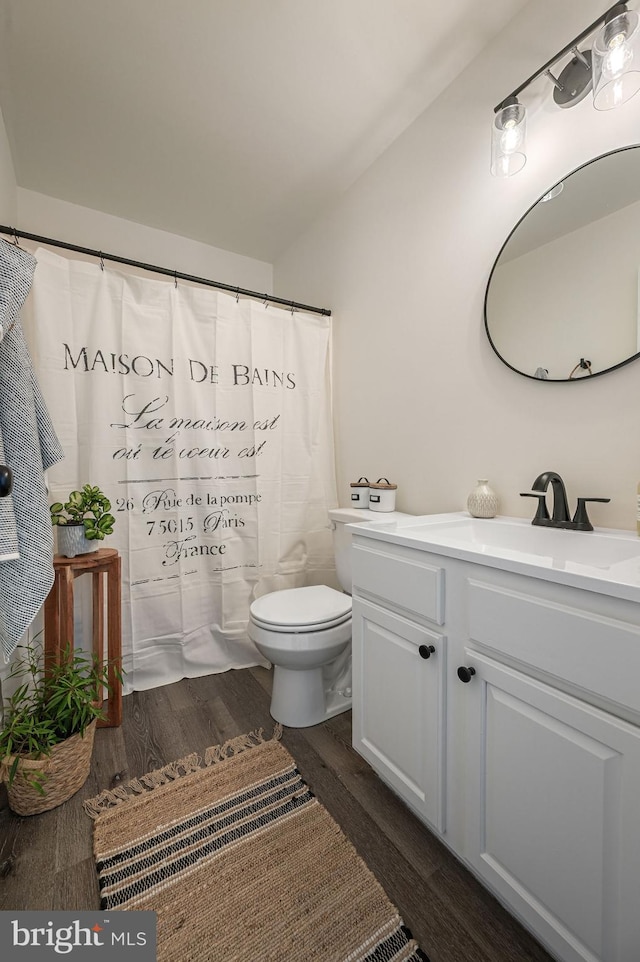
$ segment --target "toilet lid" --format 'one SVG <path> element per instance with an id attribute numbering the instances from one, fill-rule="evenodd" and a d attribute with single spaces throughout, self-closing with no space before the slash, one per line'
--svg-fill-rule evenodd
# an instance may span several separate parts
<path id="1" fill-rule="evenodd" d="M 341 623 L 351 616 L 352 600 L 350 596 L 324 585 L 317 585 L 272 592 L 257 599 L 250 606 L 251 617 L 255 622 L 268 626 L 276 626 L 285 631 L 311 626 L 327 628 Z"/>

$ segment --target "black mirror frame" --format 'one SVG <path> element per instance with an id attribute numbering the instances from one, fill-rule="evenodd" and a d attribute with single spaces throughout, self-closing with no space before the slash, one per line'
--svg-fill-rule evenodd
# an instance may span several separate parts
<path id="1" fill-rule="evenodd" d="M 503 243 L 493 264 L 486 285 L 483 309 L 485 333 L 494 352 L 503 364 L 519 375 L 528 379 L 544 383 L 581 383 L 614 371 L 640 358 L 640 351 L 628 358 L 610 367 L 579 378 L 536 378 L 535 375 L 525 373 L 516 368 L 501 355 L 493 341 L 489 329 L 487 311 L 489 292 L 492 279 L 503 251 L 520 225 L 546 193 L 584 168 L 606 157 L 628 150 L 640 148 L 640 144 L 632 144 L 627 146 L 608 151 L 593 158 L 571 171 L 544 192 L 525 212 L 519 219 Z"/>

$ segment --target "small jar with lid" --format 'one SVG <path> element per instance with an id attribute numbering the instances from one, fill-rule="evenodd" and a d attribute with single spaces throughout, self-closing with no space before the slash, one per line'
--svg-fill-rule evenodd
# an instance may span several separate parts
<path id="1" fill-rule="evenodd" d="M 397 485 L 389 482 L 387 478 L 381 478 L 376 482 L 370 484 L 369 497 L 369 508 L 374 511 L 387 512 L 395 511 L 395 505 Z"/>
<path id="2" fill-rule="evenodd" d="M 369 508 L 369 480 L 365 477 L 361 477 L 358 481 L 350 484 L 351 492 L 351 506 L 355 508 Z"/>

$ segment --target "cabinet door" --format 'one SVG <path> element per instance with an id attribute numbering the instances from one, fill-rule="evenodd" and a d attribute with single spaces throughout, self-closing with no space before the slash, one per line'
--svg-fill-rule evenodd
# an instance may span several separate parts
<path id="1" fill-rule="evenodd" d="M 467 686 L 461 684 L 456 695 L 467 698 L 469 755 L 468 760 L 466 856 L 477 872 L 531 927 L 558 957 L 566 962 L 639 962 L 640 950 L 640 732 L 634 726 L 468 649 L 467 664 L 476 670 Z"/>
<path id="2" fill-rule="evenodd" d="M 353 742 L 356 749 L 402 798 L 439 830 L 444 832 L 445 747 L 444 743 L 445 679 L 446 646 L 444 636 L 368 602 L 353 598 Z"/>

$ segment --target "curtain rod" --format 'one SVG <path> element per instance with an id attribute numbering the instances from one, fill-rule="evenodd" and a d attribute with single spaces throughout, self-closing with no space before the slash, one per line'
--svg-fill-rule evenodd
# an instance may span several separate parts
<path id="1" fill-rule="evenodd" d="M 16 228 L 0 225 L 0 233 L 11 235 L 17 244 L 20 238 L 48 245 L 94 257 L 102 261 L 106 260 L 156 273 L 170 277 L 176 281 L 179 279 L 226 291 L 234 294 L 259 299 L 265 302 L 286 306 L 292 310 L 298 310 L 327 316 L 331 316 L 331 310 L 312 306 L 270 295 L 253 291 L 239 287 L 137 261 L 114 254 L 110 254 L 38 235 L 17 230 Z"/>

